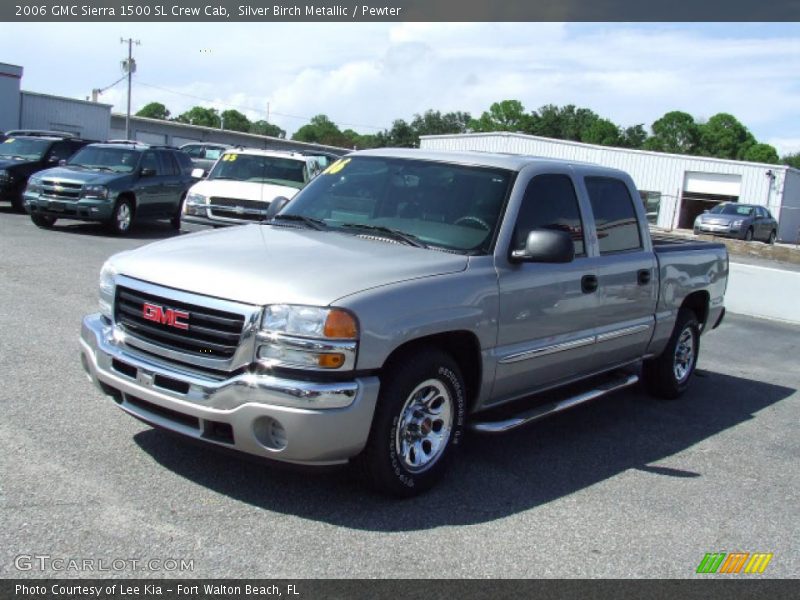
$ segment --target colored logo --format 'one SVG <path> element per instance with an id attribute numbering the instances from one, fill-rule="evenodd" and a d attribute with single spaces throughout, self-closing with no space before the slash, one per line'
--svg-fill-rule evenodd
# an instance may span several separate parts
<path id="1" fill-rule="evenodd" d="M 748 574 L 763 573 L 766 569 L 773 556 L 773 553 L 746 553 L 739 552 L 735 553 L 706 553 L 700 564 L 695 572 L 703 574 L 735 574 L 744 573 Z"/>

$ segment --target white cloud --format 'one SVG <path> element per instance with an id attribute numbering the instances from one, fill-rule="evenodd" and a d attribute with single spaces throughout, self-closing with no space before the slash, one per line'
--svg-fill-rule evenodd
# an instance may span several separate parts
<path id="1" fill-rule="evenodd" d="M 651 122 L 669 110 L 684 110 L 704 119 L 718 112 L 730 112 L 744 122 L 759 139 L 777 140 L 787 148 L 800 136 L 800 91 L 795 75 L 800 69 L 799 24 L 751 27 L 738 24 L 718 25 L 711 31 L 703 26 L 612 24 L 589 26 L 545 23 L 259 24 L 90 24 L 17 24 L 0 32 L 1 60 L 25 65 L 24 89 L 80 97 L 118 78 L 125 49 L 119 42 L 120 35 L 132 35 L 143 41 L 134 51 L 139 65 L 134 91 L 134 111 L 150 101 L 164 102 L 175 115 L 196 104 L 240 109 L 252 119 L 264 118 L 268 102 L 272 120 L 290 132 L 303 124 L 303 119 L 322 112 L 341 125 L 365 132 L 390 126 L 394 118 L 409 119 L 428 108 L 468 111 L 477 115 L 498 99 L 517 98 L 530 110 L 547 103 L 584 105 L 622 125 Z M 102 96 L 102 101 L 113 102 L 115 111 L 124 112 L 125 92 L 122 83 Z"/>

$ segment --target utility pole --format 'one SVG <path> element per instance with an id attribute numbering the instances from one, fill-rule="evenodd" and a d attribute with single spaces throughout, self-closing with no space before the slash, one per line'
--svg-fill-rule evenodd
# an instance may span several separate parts
<path id="1" fill-rule="evenodd" d="M 132 75 L 136 69 L 136 64 L 132 56 L 132 48 L 133 44 L 140 45 L 140 41 L 129 38 L 127 39 L 121 38 L 121 43 L 128 43 L 128 56 L 127 60 L 122 62 L 123 70 L 127 75 L 128 84 L 127 95 L 126 129 L 126 139 L 131 139 L 130 128 L 131 96 Z"/>

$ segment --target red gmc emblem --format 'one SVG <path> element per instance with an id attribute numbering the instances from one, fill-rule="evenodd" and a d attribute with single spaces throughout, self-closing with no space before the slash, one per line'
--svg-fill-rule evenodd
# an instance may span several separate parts
<path id="1" fill-rule="evenodd" d="M 188 330 L 189 326 L 186 321 L 190 316 L 188 312 L 164 307 L 157 305 L 144 302 L 142 315 L 144 319 L 172 327 L 184 330 Z"/>

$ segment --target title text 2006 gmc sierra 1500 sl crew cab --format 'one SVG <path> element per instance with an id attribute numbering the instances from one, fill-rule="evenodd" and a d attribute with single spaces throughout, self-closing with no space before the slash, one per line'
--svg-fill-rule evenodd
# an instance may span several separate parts
<path id="1" fill-rule="evenodd" d="M 89 376 L 126 411 L 145 422 L 223 447 L 292 463 L 320 465 L 354 461 L 377 489 L 407 496 L 431 487 L 442 476 L 468 426 L 484 432 L 502 431 L 642 380 L 653 395 L 674 399 L 686 389 L 698 358 L 700 335 L 718 325 L 722 318 L 729 261 L 723 244 L 652 242 L 637 189 L 626 173 L 592 165 L 510 155 L 433 153 L 417 150 L 357 151 L 331 165 L 268 221 L 231 230 L 202 232 L 156 243 L 110 257 L 100 275 L 100 313 L 85 317 L 82 329 L 82 361 Z"/>

